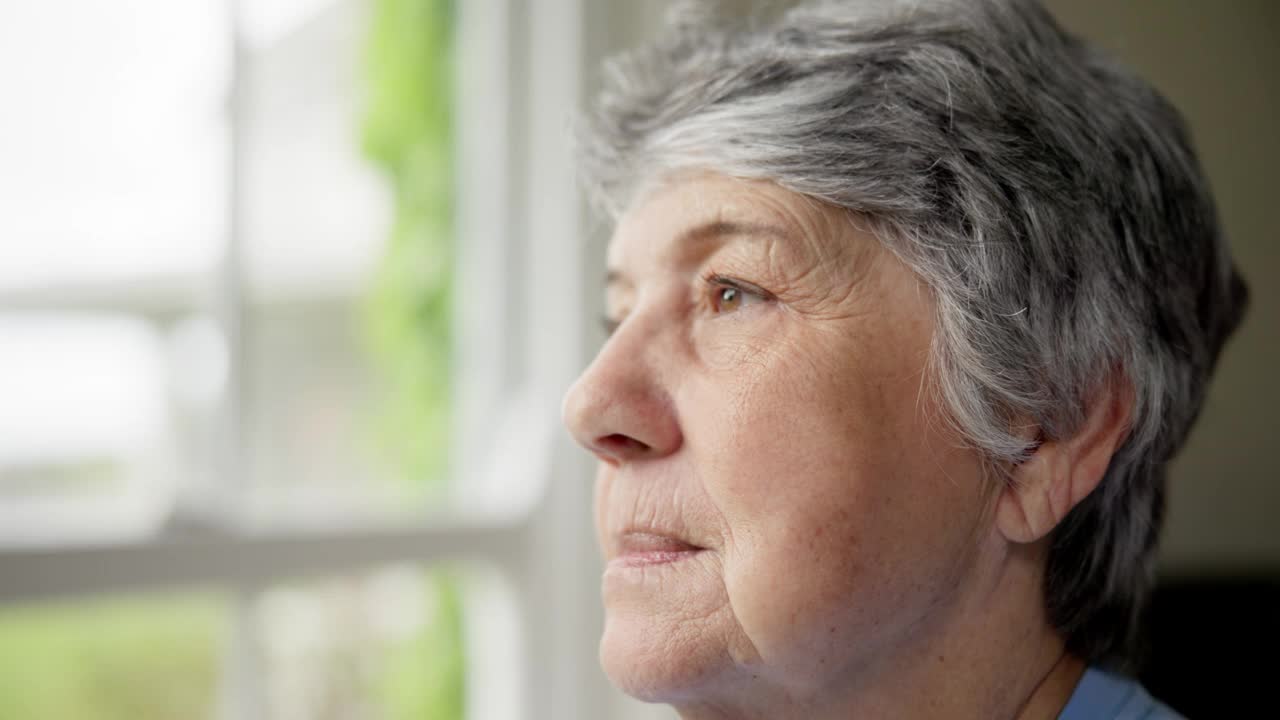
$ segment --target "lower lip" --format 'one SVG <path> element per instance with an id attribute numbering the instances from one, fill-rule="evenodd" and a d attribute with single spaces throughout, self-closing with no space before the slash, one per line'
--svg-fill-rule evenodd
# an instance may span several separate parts
<path id="1" fill-rule="evenodd" d="M 612 568 L 639 568 L 673 564 L 693 557 L 703 551 L 700 549 L 674 551 L 662 550 L 635 552 L 621 555 L 609 561 L 608 565 Z"/>

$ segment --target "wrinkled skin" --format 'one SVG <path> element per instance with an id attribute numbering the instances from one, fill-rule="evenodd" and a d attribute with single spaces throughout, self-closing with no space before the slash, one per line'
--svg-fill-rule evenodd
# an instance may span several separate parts
<path id="1" fill-rule="evenodd" d="M 951 671 L 989 612 L 1014 602 L 1011 618 L 1035 630 L 1021 635 L 1030 642 L 1016 701 L 920 680 L 914 692 L 960 695 L 974 710 L 1012 717 L 1062 650 L 1045 628 L 1038 604 L 1038 556 L 1015 554 L 992 527 L 997 492 L 984 476 L 980 456 L 953 437 L 927 378 L 934 313 L 932 294 L 907 267 L 845 214 L 767 183 L 702 174 L 675 177 L 651 190 L 622 217 L 609 248 L 608 313 L 617 330 L 565 398 L 565 421 L 577 440 L 601 458 L 596 489 L 596 523 L 607 565 L 603 585 L 606 619 L 600 658 L 613 681 L 635 697 L 674 704 L 684 717 L 844 717 L 854 708 L 908 718 L 889 685 L 902 685 L 929 668 Z M 625 564 L 627 532 L 637 528 L 673 538 L 685 551 L 672 562 Z M 996 633 L 990 650 L 1004 652 Z"/>

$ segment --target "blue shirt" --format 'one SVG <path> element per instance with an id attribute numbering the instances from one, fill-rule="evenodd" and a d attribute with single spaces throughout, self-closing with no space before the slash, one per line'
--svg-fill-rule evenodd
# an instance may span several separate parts
<path id="1" fill-rule="evenodd" d="M 1069 701 L 1057 720 L 1186 720 L 1182 716 L 1152 698 L 1142 686 L 1135 681 L 1091 667 L 1086 670 Z"/>

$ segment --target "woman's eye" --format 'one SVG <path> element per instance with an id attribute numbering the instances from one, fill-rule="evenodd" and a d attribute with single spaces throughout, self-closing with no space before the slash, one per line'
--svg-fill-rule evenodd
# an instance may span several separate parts
<path id="1" fill-rule="evenodd" d="M 715 277 L 709 278 L 711 307 L 717 313 L 730 313 L 740 309 L 769 299 L 767 293 L 763 290 L 738 281 L 725 278 Z"/>
<path id="2" fill-rule="evenodd" d="M 717 310 L 721 312 L 735 311 L 742 302 L 742 293 L 738 288 L 730 287 L 723 287 L 718 290 L 717 297 Z"/>

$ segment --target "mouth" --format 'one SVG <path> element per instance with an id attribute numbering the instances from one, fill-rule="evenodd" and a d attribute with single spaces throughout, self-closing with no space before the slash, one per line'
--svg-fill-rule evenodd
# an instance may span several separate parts
<path id="1" fill-rule="evenodd" d="M 617 554 L 608 562 L 611 567 L 644 567 L 676 563 L 693 557 L 707 550 L 676 537 L 649 530 L 635 530 L 622 533 L 617 537 Z"/>

